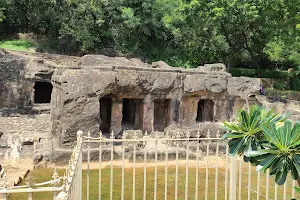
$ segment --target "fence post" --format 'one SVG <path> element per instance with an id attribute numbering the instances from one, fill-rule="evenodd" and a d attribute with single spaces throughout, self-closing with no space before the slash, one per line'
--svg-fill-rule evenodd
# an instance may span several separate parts
<path id="1" fill-rule="evenodd" d="M 2 166 L 2 169 L 0 164 L 1 171 L 0 172 L 0 186 L 3 187 L 0 191 L 3 191 L 3 193 L 0 193 L 0 200 L 7 200 L 8 198 L 8 197 L 7 193 L 5 193 L 7 189 L 6 190 L 7 183 L 7 179 L 6 172 Z"/>
<path id="2" fill-rule="evenodd" d="M 7 194 L 6 193 L 0 193 L 0 200 L 7 200 Z M 1 190 L 3 191 L 4 192 L 5 192 L 6 189 L 5 188 Z"/>
<path id="3" fill-rule="evenodd" d="M 61 192 L 57 195 L 56 200 L 67 200 L 68 198 L 68 194 L 64 191 Z"/>
<path id="4" fill-rule="evenodd" d="M 230 156 L 230 188 L 229 199 L 232 200 L 236 200 L 236 193 L 237 177 L 237 172 L 236 174 L 237 166 L 237 156 Z"/>
<path id="5" fill-rule="evenodd" d="M 81 148 L 82 139 L 83 132 L 80 129 L 77 133 L 77 141 L 78 143 L 76 144 L 81 144 L 79 147 L 78 152 L 79 156 L 78 154 L 78 159 L 77 163 L 78 162 L 77 166 L 78 170 L 77 176 L 78 182 L 77 181 L 78 185 L 78 190 L 80 191 L 77 191 L 77 195 L 76 199 L 81 200 L 82 198 L 82 146 Z"/>

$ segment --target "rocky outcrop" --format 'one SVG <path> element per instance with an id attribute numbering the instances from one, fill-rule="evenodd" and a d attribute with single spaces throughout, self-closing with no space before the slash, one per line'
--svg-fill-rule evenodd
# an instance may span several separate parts
<path id="1" fill-rule="evenodd" d="M 14 108 L 31 110 L 35 107 L 34 100 L 35 93 L 34 86 L 38 81 L 51 83 L 53 87 L 50 104 L 52 125 L 51 130 L 55 143 L 54 148 L 69 147 L 74 145 L 77 130 L 90 131 L 92 136 L 96 136 L 102 127 L 117 134 L 131 127 L 145 131 L 152 132 L 155 128 L 162 129 L 172 124 L 178 124 L 190 127 L 197 126 L 207 121 L 216 122 L 228 119 L 235 105 L 243 106 L 245 98 L 258 92 L 260 84 L 259 80 L 242 77 L 236 78 L 227 73 L 225 65 L 221 64 L 207 64 L 202 67 L 191 69 L 178 68 L 172 67 L 162 61 L 155 62 L 150 65 L 138 59 L 129 59 L 122 57 L 110 57 L 99 55 L 88 55 L 81 57 L 62 56 L 58 55 L 30 53 L 26 54 L 19 52 L 0 52 L 0 86 L 1 97 L 0 105 L 2 113 L 5 108 Z M 127 111 L 122 110 L 125 106 L 123 99 L 135 100 L 135 108 L 128 107 Z M 136 116 L 134 120 L 129 125 L 123 122 L 124 115 Z M 105 105 L 101 107 L 100 102 L 102 98 L 108 99 Z M 204 100 L 207 102 L 199 105 L 200 100 Z M 206 114 L 210 117 L 197 116 Z M 107 119 L 103 119 L 106 115 Z"/>
<path id="2" fill-rule="evenodd" d="M 204 72 L 226 72 L 226 66 L 222 63 L 216 63 L 214 64 L 206 64 L 203 66 L 199 66 L 198 69 Z"/>
<path id="3" fill-rule="evenodd" d="M 254 95 L 257 94 L 260 88 L 260 79 L 256 79 L 245 77 L 230 77 L 228 80 L 227 88 L 228 94 L 234 96 L 238 96 L 242 98 L 243 99 L 247 99 L 250 95 Z"/>

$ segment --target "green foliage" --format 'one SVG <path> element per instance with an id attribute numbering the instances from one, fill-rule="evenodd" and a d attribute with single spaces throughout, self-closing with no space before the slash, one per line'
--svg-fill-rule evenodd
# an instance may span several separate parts
<path id="1" fill-rule="evenodd" d="M 232 68 L 231 67 L 230 72 L 232 75 L 233 76 L 238 77 L 242 76 L 251 77 L 257 77 L 257 71 L 256 69 L 240 68 Z"/>
<path id="2" fill-rule="evenodd" d="M 292 79 L 291 82 L 291 89 L 293 90 L 300 91 L 300 78 L 298 77 L 296 77 Z"/>
<path id="3" fill-rule="evenodd" d="M 282 70 L 259 70 L 255 69 L 239 68 L 231 68 L 231 70 L 230 71 L 233 76 L 237 76 L 237 77 L 241 76 L 254 77 L 266 78 L 281 79 L 287 79 L 296 75 L 293 73 L 289 73 L 288 71 Z"/>
<path id="4" fill-rule="evenodd" d="M 275 89 L 284 90 L 286 89 L 285 84 L 283 82 L 279 81 L 278 81 L 273 85 Z"/>
<path id="5" fill-rule="evenodd" d="M 261 172 L 270 169 L 270 175 L 275 175 L 275 182 L 280 185 L 285 184 L 285 182 L 289 173 L 294 180 L 299 180 L 300 166 L 300 157 L 299 153 L 300 145 L 300 123 L 296 122 L 293 127 L 291 120 L 286 120 L 289 115 L 283 115 L 275 114 L 260 107 L 256 106 L 251 106 L 249 112 L 243 110 L 237 111 L 237 121 L 233 123 L 224 123 L 225 128 L 231 132 L 224 135 L 224 138 L 231 139 L 228 143 L 230 149 L 230 153 L 233 155 L 239 154 L 240 155 L 244 155 L 244 160 L 249 161 L 257 166 L 257 171 Z M 294 189 L 300 191 L 299 187 Z"/>
<path id="6" fill-rule="evenodd" d="M 35 46 L 36 45 L 25 40 L 7 40 L 5 41 L 0 41 L 0 48 L 11 50 L 28 50 L 30 48 L 34 48 Z"/>
<path id="7" fill-rule="evenodd" d="M 273 123 L 265 124 L 261 125 L 266 142 L 260 144 L 263 148 L 247 152 L 247 156 L 255 158 L 259 163 L 257 168 L 259 172 L 265 171 L 266 169 L 270 169 L 270 175 L 275 175 L 275 180 L 277 184 L 282 185 L 286 180 L 287 175 L 290 173 L 293 179 L 296 180 L 298 179 L 300 171 L 300 157 L 299 153 L 300 145 L 300 123 L 296 123 L 293 128 L 291 121 L 289 120 L 285 122 L 283 127 L 278 127 Z"/>
<path id="8" fill-rule="evenodd" d="M 32 32 L 46 38 L 42 43 L 61 53 L 73 54 L 80 53 L 102 53 L 104 49 L 109 49 L 114 52 L 125 53 L 130 56 L 138 56 L 150 61 L 162 59 L 173 65 L 187 68 L 210 63 L 223 62 L 229 67 L 243 66 L 259 70 L 264 69 L 295 67 L 299 66 L 300 60 L 299 52 L 300 46 L 299 36 L 300 18 L 298 8 L 300 3 L 291 1 L 253 0 L 238 1 L 234 0 L 222 1 L 215 0 L 211 1 L 199 0 L 186 1 L 182 0 L 99 0 L 95 1 L 75 0 L 1 0 L 0 5 L 0 34 L 5 35 L 20 32 Z M 251 71 L 237 74 L 255 76 L 265 72 L 260 70 L 256 73 Z"/>
<path id="9" fill-rule="evenodd" d="M 281 115 L 277 114 L 272 110 L 267 111 L 265 108 L 257 106 L 258 105 L 254 105 L 250 107 L 248 112 L 244 110 L 238 110 L 236 120 L 235 122 L 224 122 L 224 128 L 230 132 L 224 135 L 224 139 L 231 139 L 228 144 L 230 149 L 230 155 L 235 155 L 237 154 L 241 155 L 245 152 L 256 150 L 262 148 L 261 140 L 263 139 L 263 135 L 262 126 L 263 125 L 271 123 L 279 124 L 283 122 L 287 119 L 289 115 Z M 248 156 L 244 157 L 245 161 L 249 161 L 249 160 Z"/>
<path id="10" fill-rule="evenodd" d="M 294 187 L 295 191 L 298 191 L 296 192 L 300 193 L 300 188 L 298 187 Z"/>

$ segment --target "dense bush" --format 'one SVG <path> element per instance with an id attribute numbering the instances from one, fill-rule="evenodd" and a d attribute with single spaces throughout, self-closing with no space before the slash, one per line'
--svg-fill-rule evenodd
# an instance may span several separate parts
<path id="1" fill-rule="evenodd" d="M 300 91 L 300 78 L 298 77 L 297 77 L 291 80 L 291 89 L 294 90 Z"/>
<path id="2" fill-rule="evenodd" d="M 257 77 L 257 70 L 255 69 L 239 68 L 232 68 L 231 67 L 230 72 L 232 75 L 233 76 L 238 77 L 242 76 L 251 77 Z"/>
<path id="3" fill-rule="evenodd" d="M 231 68 L 231 70 L 230 71 L 233 76 L 237 76 L 237 77 L 241 76 L 254 77 L 264 78 L 281 79 L 287 79 L 296 75 L 295 73 L 289 73 L 288 71 L 280 70 L 262 70 L 243 68 Z"/>
<path id="4" fill-rule="evenodd" d="M 259 70 L 259 77 L 267 78 L 280 79 L 287 79 L 291 76 L 293 75 L 287 71 L 279 70 Z"/>
<path id="5" fill-rule="evenodd" d="M 285 83 L 281 81 L 277 81 L 273 86 L 275 89 L 282 90 L 288 89 L 288 87 L 287 89 Z"/>
<path id="6" fill-rule="evenodd" d="M 53 51 L 69 54 L 102 53 L 107 51 L 130 56 L 137 56 L 149 61 L 156 60 L 164 60 L 173 65 L 184 67 L 192 67 L 209 63 L 224 62 L 229 68 L 240 66 L 258 69 L 272 69 L 276 67 L 284 70 L 287 66 L 295 68 L 300 65 L 300 58 L 298 50 L 300 49 L 300 18 L 298 10 L 300 6 L 300 1 L 247 0 L 243 1 L 211 1 L 201 0 L 195 1 L 175 0 L 57 0 L 0 0 L 0 36 L 9 35 L 18 32 L 32 32 L 44 38 L 41 49 L 45 50 L 45 46 Z M 254 72 L 250 70 L 241 74 L 255 76 Z M 264 76 L 264 71 L 258 71 L 257 75 Z M 279 77 L 282 73 L 267 76 Z"/>
<path id="7" fill-rule="evenodd" d="M 283 90 L 290 90 L 288 89 L 300 91 L 300 71 L 292 71 L 290 72 L 282 70 L 259 70 L 255 69 L 239 68 L 231 68 L 230 73 L 231 71 L 232 76 L 238 77 L 242 76 L 251 77 L 268 78 L 273 79 L 278 79 L 278 81 L 272 86 L 276 89 Z M 287 81 L 287 83 L 284 82 Z"/>

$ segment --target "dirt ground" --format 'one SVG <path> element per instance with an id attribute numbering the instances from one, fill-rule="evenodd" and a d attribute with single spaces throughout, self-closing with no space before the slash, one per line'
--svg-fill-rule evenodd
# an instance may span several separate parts
<path id="1" fill-rule="evenodd" d="M 33 170 L 34 168 L 33 162 L 32 159 L 27 158 L 23 158 L 18 160 L 13 160 L 5 159 L 1 160 L 1 164 L 3 168 L 4 167 L 6 175 L 7 180 L 6 184 L 9 186 L 12 186 L 18 184 L 25 176 L 28 172 L 28 170 Z"/>
<path id="2" fill-rule="evenodd" d="M 210 168 L 214 167 L 213 168 L 217 165 L 216 160 L 216 156 L 209 156 L 208 159 L 208 167 Z M 226 166 L 226 161 L 225 157 L 219 157 L 218 160 L 218 167 L 221 168 L 225 168 Z M 89 163 L 89 168 L 92 169 L 99 169 L 99 162 L 97 161 L 93 161 Z M 130 160 L 124 160 L 124 167 L 127 168 L 132 168 L 134 165 L 134 163 L 129 161 Z M 123 160 L 114 160 L 113 162 L 113 166 L 118 167 L 122 167 L 123 162 L 121 161 Z M 205 168 L 206 166 L 206 160 L 204 159 L 198 161 L 199 168 Z M 54 168 L 65 168 L 68 166 L 62 165 L 49 164 L 47 167 Z M 101 162 L 101 168 L 103 168 L 107 167 L 111 165 L 111 161 L 104 161 L 106 162 Z M 195 167 L 197 163 L 196 160 L 189 160 L 188 163 L 189 167 Z M 174 160 L 169 160 L 167 163 L 168 166 L 176 166 L 176 161 Z M 136 162 L 135 165 L 136 168 L 144 167 L 144 163 L 142 162 Z M 154 167 L 156 163 L 152 161 L 151 162 L 147 161 L 146 166 L 149 167 Z M 179 160 L 178 163 L 179 166 L 185 166 L 187 162 L 185 161 L 187 160 Z M 158 161 L 156 166 L 165 166 L 165 161 Z M 88 168 L 87 162 L 84 162 L 82 166 L 83 170 Z M 228 166 L 229 168 L 229 164 L 228 163 Z M 229 159 L 228 162 L 229 163 Z"/>

